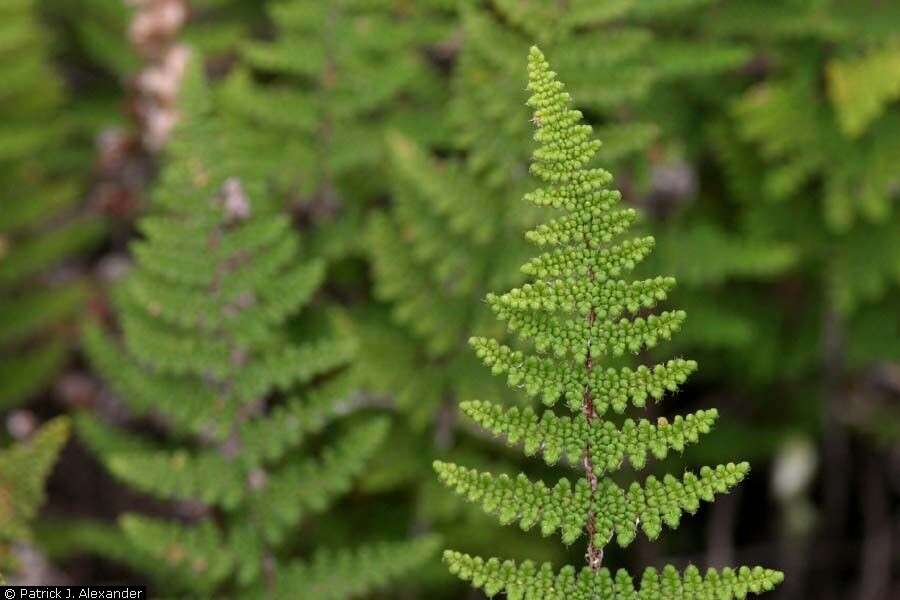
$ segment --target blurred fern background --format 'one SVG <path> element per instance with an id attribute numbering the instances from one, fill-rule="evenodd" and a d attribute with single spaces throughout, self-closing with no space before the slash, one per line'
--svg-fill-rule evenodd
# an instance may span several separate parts
<path id="1" fill-rule="evenodd" d="M 21 583 L 141 583 L 156 597 L 480 599 L 441 564 L 439 550 L 582 565 L 581 548 L 504 526 L 443 488 L 432 473 L 433 460 L 546 479 L 553 471 L 504 446 L 459 414 L 461 401 L 523 403 L 481 364 L 466 342 L 474 334 L 514 344 L 483 298 L 524 283 L 519 266 L 535 254 L 523 236 L 540 218 L 521 197 L 535 186 L 529 170 L 533 131 L 525 86 L 527 48 L 539 44 L 602 144 L 597 159 L 657 247 L 637 273 L 673 275 L 679 283 L 663 304 L 688 313 L 679 336 L 624 360 L 639 365 L 684 356 L 698 361 L 698 373 L 665 403 L 646 407 L 652 420 L 715 406 L 721 417 L 702 443 L 646 467 L 652 475 L 747 459 L 754 469 L 740 487 L 653 542 L 639 537 L 628 549 L 609 549 L 609 567 L 765 564 L 786 574 L 770 598 L 892 600 L 900 592 L 900 3 L 869 0 L 2 0 L 0 15 L 0 575 Z"/>

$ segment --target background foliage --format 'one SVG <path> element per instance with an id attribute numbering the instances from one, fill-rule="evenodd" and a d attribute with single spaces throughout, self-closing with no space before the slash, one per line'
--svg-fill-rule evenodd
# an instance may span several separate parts
<path id="1" fill-rule="evenodd" d="M 875 0 L 320 0 L 6 0 L 0 7 L 0 399 L 4 427 L 0 491 L 17 488 L 14 513 L 0 511 L 4 572 L 27 580 L 146 581 L 161 593 L 159 574 L 123 558 L 120 522 L 136 527 L 177 519 L 185 529 L 240 522 L 199 477 L 190 489 L 138 483 L 118 451 L 192 453 L 216 444 L 193 425 L 208 405 L 192 395 L 176 403 L 168 369 L 207 385 L 229 369 L 202 346 L 139 343 L 199 316 L 201 305 L 180 287 L 152 279 L 144 267 L 155 244 L 180 266 L 198 248 L 160 215 L 187 208 L 191 152 L 220 168 L 209 198 L 232 176 L 270 213 L 299 255 L 319 266 L 302 313 L 276 290 L 288 280 L 260 280 L 257 292 L 271 296 L 279 343 L 299 346 L 324 337 L 352 346 L 334 366 L 346 388 L 338 420 L 284 460 L 288 472 L 321 455 L 325 446 L 374 418 L 385 440 L 325 512 L 291 530 L 282 557 L 310 559 L 317 547 L 339 553 L 308 567 L 328 571 L 332 588 L 352 568 L 340 552 L 364 540 L 402 540 L 436 532 L 447 546 L 472 554 L 580 565 L 584 558 L 549 539 L 498 526 L 492 518 L 443 490 L 430 469 L 433 459 L 548 480 L 553 471 L 495 442 L 457 415 L 461 401 L 510 401 L 512 391 L 480 365 L 465 341 L 473 335 L 509 340 L 483 298 L 523 283 L 518 266 L 530 255 L 522 236 L 539 218 L 520 197 L 534 185 L 528 173 L 532 131 L 525 87 L 527 47 L 539 43 L 603 144 L 596 163 L 614 173 L 625 204 L 638 210 L 638 233 L 654 235 L 657 247 L 637 271 L 639 278 L 665 272 L 679 281 L 664 306 L 682 308 L 689 316 L 672 342 L 636 357 L 642 363 L 689 355 L 701 368 L 667 404 L 648 408 L 651 421 L 716 405 L 721 416 L 703 442 L 647 467 L 654 474 L 747 458 L 755 469 L 741 486 L 659 541 L 607 552 L 609 567 L 764 564 L 788 574 L 772 598 L 891 598 L 899 596 L 900 399 L 900 179 L 900 6 Z M 444 570 L 436 555 L 385 590 L 385 597 L 468 598 L 469 591 Z M 68 427 L 55 417 L 77 412 L 75 431 L 47 482 L 44 509 L 39 511 L 40 477 Z M 201 72 L 193 84 L 179 57 L 188 46 Z M 27 479 L 4 464 L 39 460 Z M 206 85 L 205 109 L 191 105 L 190 92 Z M 199 254 L 187 273 L 201 273 L 214 257 Z M 267 397 L 272 407 L 290 398 L 286 384 Z M 150 374 L 109 365 L 127 358 Z M 333 385 L 327 373 L 300 386 Z"/>

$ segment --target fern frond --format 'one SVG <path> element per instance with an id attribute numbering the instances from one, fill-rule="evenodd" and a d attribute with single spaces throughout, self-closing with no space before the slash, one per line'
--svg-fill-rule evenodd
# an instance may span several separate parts
<path id="1" fill-rule="evenodd" d="M 132 245 L 135 266 L 113 293 L 119 332 L 104 332 L 97 323 L 89 327 L 84 345 L 96 369 L 135 413 L 153 415 L 168 440 L 156 443 L 82 415 L 77 422 L 83 439 L 114 477 L 139 491 L 162 500 L 188 502 L 199 508 L 197 517 L 186 523 L 127 514 L 120 523 L 129 545 L 129 562 L 156 577 L 161 590 L 207 597 L 235 595 L 238 590 L 263 590 L 276 584 L 278 565 L 297 562 L 305 549 L 289 543 L 304 519 L 326 511 L 359 480 L 386 436 L 388 424 L 386 418 L 355 420 L 334 438 L 329 430 L 351 412 L 357 383 L 347 368 L 356 354 L 357 341 L 337 334 L 326 320 L 296 318 L 313 302 L 326 273 L 323 260 L 305 258 L 303 246 L 266 185 L 247 183 L 233 173 L 249 173 L 215 100 L 206 90 L 201 71 L 194 65 L 184 85 L 182 120 L 168 148 L 169 161 L 160 175 L 152 212 L 139 225 L 143 238 Z M 313 436 L 327 440 L 313 457 Z M 401 559 L 395 575 L 409 570 Z M 349 591 L 369 589 L 360 583 Z M 375 585 L 387 579 L 365 579 Z"/>
<path id="2" fill-rule="evenodd" d="M 572 109 L 570 96 L 540 51 L 532 46 L 527 64 L 537 147 L 530 170 L 544 186 L 525 195 L 532 204 L 566 213 L 529 233 L 538 245 L 555 247 L 525 265 L 530 281 L 504 294 L 488 294 L 487 301 L 499 319 L 525 342 L 516 350 L 495 339 L 477 336 L 469 340 L 479 358 L 497 375 L 506 375 L 510 387 L 521 387 L 551 408 L 562 398 L 573 416 L 561 416 L 549 409 L 539 416 L 532 408 L 506 408 L 483 400 L 463 403 L 462 410 L 492 434 L 505 436 L 511 446 L 521 442 L 526 455 L 542 454 L 549 465 L 563 457 L 584 474 L 576 479 L 561 478 L 553 487 L 520 474 L 512 477 L 438 461 L 433 464 L 441 482 L 505 524 L 517 523 L 524 531 L 538 526 L 545 537 L 558 531 L 567 546 L 585 536 L 587 566 L 579 574 L 570 566 L 555 574 L 549 565 L 488 561 L 449 551 L 444 555 L 451 571 L 492 596 L 503 591 L 511 598 L 645 598 L 745 597 L 748 592 L 769 591 L 783 575 L 762 569 L 713 572 L 705 580 L 692 568 L 682 577 L 671 567 L 645 572 L 639 593 L 624 570 L 613 577 L 602 566 L 604 547 L 614 540 L 622 547 L 632 544 L 639 530 L 654 540 L 665 526 L 677 529 L 684 514 L 695 514 L 702 501 L 711 502 L 737 485 L 750 471 L 747 463 L 703 467 L 698 474 L 687 472 L 680 478 L 668 474 L 621 487 L 610 476 L 628 458 L 637 469 L 645 466 L 648 452 L 661 458 L 708 433 L 719 413 L 713 410 L 651 422 L 626 419 L 620 426 L 602 419 L 609 409 L 623 413 L 629 404 L 644 407 L 648 396 L 658 400 L 677 389 L 698 366 L 694 361 L 679 359 L 651 367 L 617 368 L 602 363 L 627 352 L 635 353 L 669 339 L 686 317 L 680 309 L 653 314 L 654 305 L 665 299 L 675 282 L 671 276 L 632 281 L 621 278 L 652 250 L 652 237 L 620 242 L 634 220 L 634 210 L 620 208 L 621 193 L 609 188 L 613 176 L 592 164 L 600 146 L 579 110 Z"/>

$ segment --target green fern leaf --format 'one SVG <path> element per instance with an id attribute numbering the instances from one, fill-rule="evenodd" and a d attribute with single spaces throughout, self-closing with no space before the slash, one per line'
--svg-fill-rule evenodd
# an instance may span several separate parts
<path id="1" fill-rule="evenodd" d="M 636 468 L 644 467 L 648 452 L 660 458 L 709 432 L 718 414 L 713 410 L 656 422 L 625 420 L 621 427 L 602 419 L 609 409 L 622 413 L 630 403 L 641 408 L 649 396 L 658 401 L 678 387 L 698 365 L 683 358 L 649 368 L 601 368 L 602 363 L 627 352 L 636 353 L 671 337 L 685 318 L 684 311 L 651 312 L 676 283 L 668 277 L 631 281 L 621 278 L 651 251 L 652 238 L 618 242 L 634 221 L 634 210 L 619 208 L 620 193 L 609 188 L 611 174 L 591 164 L 599 148 L 580 111 L 570 108 L 571 98 L 539 50 L 531 48 L 528 69 L 536 142 L 531 171 L 545 186 L 525 195 L 531 203 L 566 213 L 530 231 L 529 240 L 551 249 L 525 265 L 531 281 L 504 294 L 489 294 L 486 299 L 498 318 L 527 343 L 519 351 L 490 338 L 471 338 L 476 354 L 497 375 L 506 374 L 509 384 L 541 397 L 550 408 L 563 398 L 573 416 L 560 416 L 548 409 L 540 417 L 533 409 L 507 408 L 484 401 L 465 402 L 461 408 L 478 423 L 511 444 L 522 443 L 528 456 L 541 452 L 549 465 L 564 456 L 584 475 L 576 479 L 562 478 L 553 487 L 520 474 L 512 478 L 438 461 L 433 465 L 443 483 L 506 524 L 517 523 L 524 531 L 538 526 L 545 537 L 558 531 L 566 546 L 585 536 L 587 565 L 580 573 L 570 566 L 555 574 L 551 567 L 481 559 L 448 551 L 444 556 L 453 573 L 492 596 L 504 591 L 510 599 L 683 598 L 739 598 L 770 590 L 783 578 L 780 573 L 758 569 L 711 571 L 704 580 L 693 567 L 680 576 L 673 567 L 645 572 L 638 592 L 624 570 L 613 576 L 602 567 L 605 546 L 614 539 L 621 546 L 632 544 L 639 530 L 654 540 L 665 526 L 677 529 L 684 513 L 695 514 L 702 501 L 710 502 L 739 483 L 750 471 L 747 463 L 703 467 L 698 474 L 651 476 L 622 488 L 608 476 L 628 458 Z"/>

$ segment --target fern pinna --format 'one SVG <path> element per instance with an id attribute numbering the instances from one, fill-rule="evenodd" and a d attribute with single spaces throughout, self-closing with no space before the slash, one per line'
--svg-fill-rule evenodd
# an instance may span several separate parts
<path id="1" fill-rule="evenodd" d="M 773 589 L 783 576 L 778 572 L 757 568 L 710 570 L 704 576 L 693 566 L 680 573 L 670 565 L 661 572 L 647 568 L 636 591 L 631 577 L 623 569 L 614 575 L 602 565 L 604 548 L 614 538 L 620 546 L 629 546 L 640 530 L 655 539 L 665 525 L 676 528 L 683 513 L 695 513 L 701 500 L 711 501 L 743 480 L 749 469 L 747 463 L 722 465 L 682 476 L 648 477 L 644 484 L 633 483 L 624 490 L 609 476 L 627 460 L 636 468 L 644 467 L 648 453 L 662 459 L 670 449 L 680 450 L 710 430 L 718 414 L 712 409 L 667 421 L 625 420 L 618 426 L 603 418 L 610 412 L 623 413 L 630 404 L 640 408 L 678 387 L 697 366 L 693 361 L 678 359 L 650 367 L 616 369 L 600 365 L 600 360 L 651 347 L 672 335 L 686 316 L 681 310 L 638 316 L 664 298 L 675 280 L 663 277 L 633 282 L 622 279 L 653 247 L 652 237 L 613 241 L 629 229 L 636 211 L 619 207 L 620 193 L 608 187 L 612 178 L 605 170 L 588 167 L 599 146 L 579 111 L 569 108 L 570 98 L 537 47 L 529 55 L 529 87 L 539 146 L 530 171 L 547 185 L 525 196 L 535 205 L 562 210 L 565 214 L 530 231 L 527 237 L 537 245 L 556 247 L 530 261 L 522 268 L 534 281 L 501 295 L 488 295 L 488 304 L 510 329 L 533 345 L 535 354 L 518 351 L 485 337 L 470 340 L 479 357 L 497 374 L 505 374 L 511 386 L 523 388 L 551 408 L 563 399 L 573 416 L 560 416 L 548 408 L 542 415 L 529 408 L 511 408 L 475 401 L 462 404 L 462 410 L 486 429 L 514 444 L 523 442 L 526 455 L 541 453 L 549 465 L 565 457 L 585 474 L 574 482 L 563 477 L 553 488 L 520 475 L 512 479 L 436 461 L 435 468 L 444 483 L 508 524 L 518 521 L 523 530 L 538 525 L 545 536 L 559 531 L 565 545 L 587 537 L 586 566 L 579 572 L 569 565 L 555 574 L 550 565 L 477 558 L 450 550 L 443 555 L 452 572 L 492 595 L 505 592 L 510 599 L 739 598 Z"/>
<path id="2" fill-rule="evenodd" d="M 240 145 L 217 120 L 196 65 L 185 83 L 181 129 L 170 145 L 168 167 L 162 171 L 153 212 L 139 223 L 144 238 L 131 246 L 135 267 L 117 291 L 116 306 L 123 339 L 121 344 L 94 328 L 87 335 L 87 349 L 94 365 L 133 414 L 152 416 L 172 437 L 167 444 L 119 431 L 90 416 L 78 420 L 80 435 L 115 477 L 143 492 L 165 500 L 192 502 L 188 523 L 129 513 L 120 520 L 130 563 L 157 576 L 160 589 L 223 597 L 351 598 L 369 592 L 419 564 L 433 552 L 434 540 L 426 539 L 326 552 L 310 547 L 309 537 L 296 534 L 304 519 L 323 512 L 346 493 L 386 435 L 387 423 L 383 418 L 352 415 L 339 428 L 328 427 L 352 410 L 352 385 L 343 368 L 352 358 L 355 344 L 316 327 L 286 322 L 309 304 L 325 272 L 322 260 L 300 257 L 299 242 L 288 221 L 262 191 L 234 176 L 241 164 Z M 301 449 L 315 435 L 325 447 L 315 455 Z M 293 330 L 310 331 L 302 343 L 288 333 Z"/>

